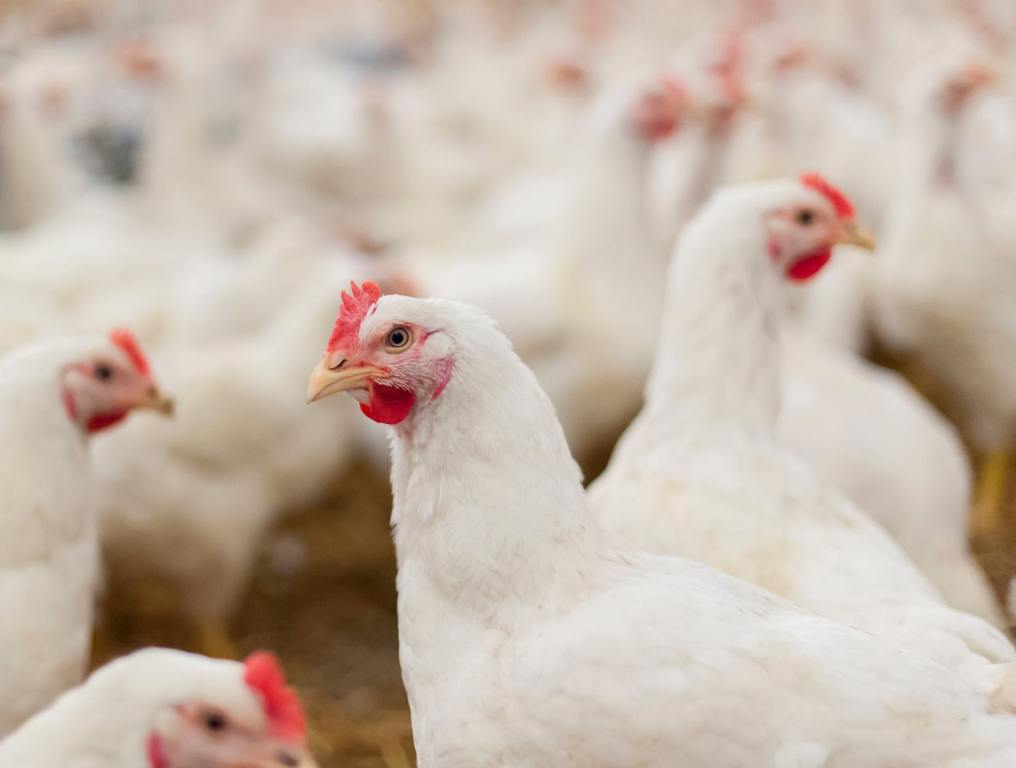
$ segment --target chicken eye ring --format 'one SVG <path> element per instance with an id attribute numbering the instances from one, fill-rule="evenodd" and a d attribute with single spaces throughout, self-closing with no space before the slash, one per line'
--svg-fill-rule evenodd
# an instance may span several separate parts
<path id="1" fill-rule="evenodd" d="M 393 328 L 386 334 L 384 342 L 385 348 L 387 352 L 395 354 L 403 352 L 410 347 L 413 339 L 412 331 L 408 327 L 400 325 Z"/>

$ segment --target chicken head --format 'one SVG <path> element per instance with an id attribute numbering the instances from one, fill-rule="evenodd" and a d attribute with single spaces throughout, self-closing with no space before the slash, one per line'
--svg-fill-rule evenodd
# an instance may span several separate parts
<path id="1" fill-rule="evenodd" d="M 173 409 L 172 401 L 161 393 L 152 376 L 147 359 L 131 333 L 126 330 L 115 330 L 110 334 L 108 346 L 93 353 L 86 358 L 69 363 L 62 373 L 62 396 L 64 407 L 69 417 L 87 433 L 97 432 L 120 422 L 134 409 L 150 409 L 168 415 Z"/>
<path id="2" fill-rule="evenodd" d="M 306 723 L 300 702 L 295 692 L 287 686 L 282 670 L 275 656 L 266 652 L 256 652 L 245 661 L 244 681 L 248 694 L 256 697 L 264 715 L 260 722 L 252 722 L 243 711 L 232 712 L 222 703 L 199 698 L 177 703 L 161 712 L 147 743 L 148 759 L 151 768 L 317 768 L 306 747 Z"/>
<path id="3" fill-rule="evenodd" d="M 768 213 L 766 222 L 768 232 L 767 249 L 772 262 L 784 271 L 786 277 L 794 281 L 803 281 L 814 277 L 830 260 L 833 247 L 838 244 L 847 244 L 870 250 L 875 247 L 872 237 L 858 228 L 854 218 L 853 206 L 847 197 L 818 174 L 810 173 L 801 176 L 801 182 L 808 194 L 788 206 L 782 207 Z"/>

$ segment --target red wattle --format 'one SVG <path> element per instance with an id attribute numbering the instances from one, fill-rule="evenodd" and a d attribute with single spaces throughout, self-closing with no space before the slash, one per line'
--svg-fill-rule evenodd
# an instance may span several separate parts
<path id="1" fill-rule="evenodd" d="M 369 386 L 370 403 L 360 403 L 360 409 L 367 417 L 377 422 L 390 425 L 394 425 L 403 421 L 409 414 L 415 403 L 415 396 L 413 392 L 396 387 L 380 385 L 372 381 Z"/>
<path id="2" fill-rule="evenodd" d="M 94 415 L 87 423 L 86 428 L 89 433 L 94 433 L 112 426 L 120 422 L 127 416 L 127 411 Z"/>
<path id="3" fill-rule="evenodd" d="M 152 768 L 168 768 L 169 764 L 164 752 L 160 738 L 157 734 L 152 733 L 147 742 L 147 754 L 149 763 Z"/>
<path id="4" fill-rule="evenodd" d="M 786 273 L 790 279 L 798 282 L 802 282 L 810 279 L 820 272 L 829 261 L 832 255 L 832 251 L 831 247 L 825 247 L 802 257 L 789 266 Z"/>

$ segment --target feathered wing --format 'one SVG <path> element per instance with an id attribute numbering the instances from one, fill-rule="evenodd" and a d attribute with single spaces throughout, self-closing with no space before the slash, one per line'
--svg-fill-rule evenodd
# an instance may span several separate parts
<path id="1" fill-rule="evenodd" d="M 0 505 L 0 616 L 0 679 L 5 693 L 0 697 L 0 736 L 73 684 L 85 673 L 90 645 L 93 605 L 99 579 L 96 528 L 84 441 L 57 400 L 56 372 L 64 362 L 90 344 L 71 341 L 29 347 L 10 354 L 0 364 L 0 399 L 6 411 L 0 427 L 0 453 L 6 458 L 0 466 Z"/>
<path id="2" fill-rule="evenodd" d="M 976 614 L 1002 628 L 1006 624 L 987 580 L 969 551 L 967 531 L 971 481 L 970 463 L 954 428 L 900 376 L 846 353 L 816 344 L 799 333 L 785 333 L 783 351 L 783 396 L 779 431 L 781 438 L 827 482 L 837 487 L 888 531 L 925 575 L 931 579 L 949 605 Z"/>
<path id="3" fill-rule="evenodd" d="M 92 606 L 97 585 L 98 560 L 95 540 L 93 536 L 63 547 L 56 547 L 50 556 L 12 567 L 0 566 L 0 603 L 6 616 L 19 619 L 0 621 L 0 676 L 6 692 L 0 705 L 0 738 L 33 714 L 47 705 L 58 695 L 79 682 L 85 673 L 91 641 Z"/>
<path id="4" fill-rule="evenodd" d="M 785 597 L 807 609 L 875 633 L 956 669 L 975 669 L 986 663 L 1011 662 L 1016 655 L 1004 635 L 984 620 L 955 611 L 942 603 L 934 587 L 920 574 L 890 537 L 861 511 L 816 480 L 812 472 L 771 442 L 708 431 L 690 436 L 683 446 L 641 451 L 633 435 L 613 459 L 606 473 L 590 487 L 590 501 L 602 521 L 622 538 L 655 553 L 681 556 L 707 563 Z M 731 466 L 747 467 L 742 473 L 731 473 Z"/>
<path id="5" fill-rule="evenodd" d="M 503 650 L 505 665 L 493 667 L 502 691 L 473 705 L 502 716 L 506 731 L 485 744 L 481 754 L 451 751 L 451 766 L 479 760 L 492 765 L 530 764 L 535 753 L 549 763 L 597 766 L 699 766 L 703 768 L 751 765 L 884 766 L 950 765 L 953 759 L 981 759 L 978 765 L 1002 766 L 1016 754 L 1016 739 L 1010 718 L 988 716 L 986 700 L 938 665 L 887 646 L 870 636 L 800 611 L 752 587 L 694 563 L 637 556 L 635 561 L 591 577 L 590 595 L 576 608 L 535 624 Z"/>

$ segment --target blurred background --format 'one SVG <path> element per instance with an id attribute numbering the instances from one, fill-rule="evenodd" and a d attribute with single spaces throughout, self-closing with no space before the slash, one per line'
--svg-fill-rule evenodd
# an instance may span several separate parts
<path id="1" fill-rule="evenodd" d="M 179 404 L 174 421 L 139 418 L 93 441 L 106 574 L 94 663 L 154 643 L 231 656 L 264 646 L 277 650 L 312 712 L 314 746 L 325 766 L 412 766 L 410 722 L 399 672 L 385 436 L 344 397 L 305 407 L 302 396 L 349 280 L 375 279 L 386 291 L 462 298 L 488 308 L 551 393 L 587 479 L 594 477 L 638 405 L 653 351 L 667 255 L 685 223 L 719 184 L 819 171 L 844 189 L 881 244 L 874 260 L 848 253 L 793 298 L 792 321 L 820 345 L 900 371 L 956 425 L 943 427 L 964 446 L 964 487 L 975 551 L 1003 601 L 1016 565 L 1008 453 L 1016 400 L 1016 140 L 1010 79 L 1016 55 L 1016 5 L 1010 0 L 560 0 L 3 0 L 0 11 L 0 350 L 50 335 L 130 326 L 150 353 L 157 376 Z M 892 532 L 918 538 L 938 523 L 913 510 L 909 529 Z M 898 455 L 885 471 L 907 474 L 925 459 Z M 874 412 L 869 434 L 896 427 Z"/>

